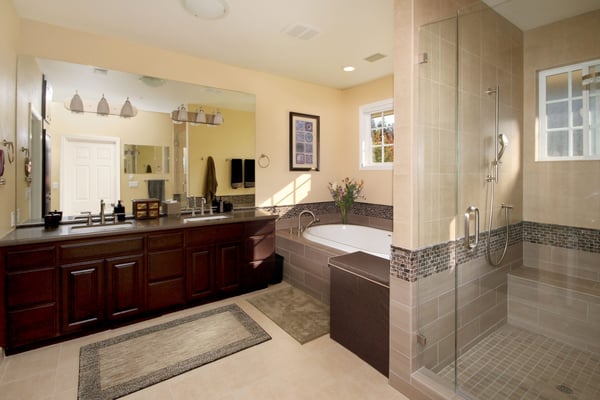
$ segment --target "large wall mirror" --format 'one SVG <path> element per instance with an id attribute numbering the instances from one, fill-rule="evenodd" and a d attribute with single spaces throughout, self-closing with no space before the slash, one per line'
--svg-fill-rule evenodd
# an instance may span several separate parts
<path id="1" fill-rule="evenodd" d="M 250 94 L 52 60 L 20 55 L 18 64 L 17 97 L 17 148 L 30 148 L 33 140 L 41 144 L 39 150 L 28 154 L 33 168 L 30 178 L 17 171 L 16 205 L 18 224 L 38 221 L 45 212 L 56 209 L 64 211 L 65 216 L 74 216 L 84 211 L 99 212 L 99 198 L 109 204 L 122 199 L 127 211 L 131 211 L 131 200 L 148 197 L 159 189 L 164 199 L 204 196 L 208 158 L 214 159 L 218 184 L 217 196 L 254 195 L 254 187 L 231 187 L 231 163 L 233 159 L 251 160 L 255 158 L 255 96 Z M 32 137 L 30 133 L 32 109 L 39 110 L 43 120 L 43 130 Z M 213 114 L 220 112 L 223 124 L 195 123 L 198 110 L 204 111 L 211 123 Z M 189 122 L 176 121 L 174 110 L 186 107 Z M 126 100 L 131 103 L 134 116 L 125 118 L 119 115 Z M 84 112 L 77 112 L 78 104 L 71 103 L 76 93 Z M 16 162 L 26 162 L 24 152 Z"/>

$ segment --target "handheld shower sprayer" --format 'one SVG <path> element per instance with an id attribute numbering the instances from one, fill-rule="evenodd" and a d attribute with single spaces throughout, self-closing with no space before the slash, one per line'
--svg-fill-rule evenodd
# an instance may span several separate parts
<path id="1" fill-rule="evenodd" d="M 500 133 L 498 135 L 498 143 L 500 146 L 500 148 L 498 152 L 497 161 L 499 162 L 502 157 L 505 150 L 509 143 L 508 137 L 504 134 Z"/>

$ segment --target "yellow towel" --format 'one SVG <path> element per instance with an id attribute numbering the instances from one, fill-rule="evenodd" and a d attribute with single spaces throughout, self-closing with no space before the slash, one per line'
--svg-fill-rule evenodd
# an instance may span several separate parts
<path id="1" fill-rule="evenodd" d="M 205 185 L 205 195 L 207 199 L 207 203 L 211 206 L 212 202 L 216 197 L 217 188 L 218 184 L 216 176 L 215 165 L 212 156 L 209 156 L 207 160 L 206 176 Z"/>

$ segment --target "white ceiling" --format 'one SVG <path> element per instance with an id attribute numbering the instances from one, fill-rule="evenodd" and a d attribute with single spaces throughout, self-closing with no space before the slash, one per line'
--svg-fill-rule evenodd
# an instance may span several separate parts
<path id="1" fill-rule="evenodd" d="M 80 0 L 12 0 L 20 17 L 87 32 L 110 36 L 177 51 L 233 65 L 336 88 L 347 88 L 393 73 L 393 0 L 226 0 L 229 5 L 229 13 L 225 18 L 214 20 L 203 20 L 188 14 L 181 5 L 181 0 L 104 0 L 100 1 Z M 526 30 L 589 11 L 600 8 L 600 0 L 483 0 L 522 29 Z M 285 31 L 298 24 L 318 32 L 312 39 L 305 40 L 287 35 Z M 57 90 L 61 86 L 58 68 L 53 73 L 53 84 Z M 376 53 L 387 55 L 378 61 L 368 62 L 365 58 Z M 145 102 L 156 95 L 150 93 L 139 95 L 137 101 Z M 354 72 L 342 72 L 342 66 L 351 65 L 357 67 Z M 171 109 L 186 99 L 166 101 Z M 64 74 L 66 80 L 74 81 L 75 71 Z M 166 107 L 156 104 L 140 108 L 149 110 Z M 92 68 L 87 67 L 84 72 L 89 80 Z M 134 85 L 140 85 L 139 76 L 133 76 Z M 100 91 L 108 94 L 107 84 Z M 80 84 L 77 89 L 83 94 Z"/>

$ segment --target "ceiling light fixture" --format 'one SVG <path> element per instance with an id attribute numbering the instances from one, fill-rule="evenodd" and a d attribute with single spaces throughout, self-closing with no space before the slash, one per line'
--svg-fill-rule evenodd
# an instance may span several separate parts
<path id="1" fill-rule="evenodd" d="M 225 0 L 181 0 L 182 5 L 186 11 L 199 18 L 213 20 L 225 17 L 229 11 L 229 6 Z"/>
<path id="2" fill-rule="evenodd" d="M 344 66 L 343 69 L 343 71 L 347 72 L 351 72 L 355 70 L 355 67 L 353 66 Z"/>

